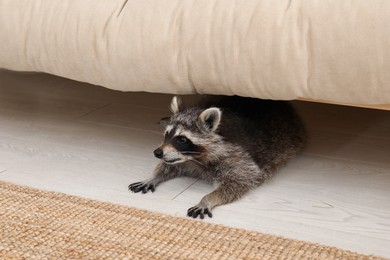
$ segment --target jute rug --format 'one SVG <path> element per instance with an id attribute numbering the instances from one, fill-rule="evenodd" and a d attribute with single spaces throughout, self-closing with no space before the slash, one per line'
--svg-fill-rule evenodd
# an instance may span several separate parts
<path id="1" fill-rule="evenodd" d="M 381 259 L 330 247 L 237 229 L 227 227 L 184 218 L 178 218 L 113 204 L 85 199 L 58 193 L 43 191 L 0 182 L 0 259 Z"/>

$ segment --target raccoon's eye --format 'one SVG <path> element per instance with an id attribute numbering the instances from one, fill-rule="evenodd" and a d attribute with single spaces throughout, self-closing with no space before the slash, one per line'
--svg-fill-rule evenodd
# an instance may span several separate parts
<path id="1" fill-rule="evenodd" d="M 188 139 L 186 137 L 182 136 L 178 136 L 177 138 L 176 136 L 176 142 L 180 144 L 184 144 L 188 142 Z"/>

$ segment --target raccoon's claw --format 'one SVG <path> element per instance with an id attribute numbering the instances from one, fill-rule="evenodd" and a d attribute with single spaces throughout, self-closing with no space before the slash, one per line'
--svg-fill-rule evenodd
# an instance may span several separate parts
<path id="1" fill-rule="evenodd" d="M 200 217 L 200 219 L 204 219 L 204 216 L 207 215 L 211 218 L 212 218 L 212 214 L 210 210 L 207 208 L 202 207 L 198 206 L 195 206 L 188 209 L 187 214 L 187 216 L 195 218 Z"/>
<path id="2" fill-rule="evenodd" d="M 142 191 L 143 194 L 147 193 L 150 189 L 153 193 L 155 190 L 155 186 L 156 185 L 145 182 L 135 182 L 137 183 L 130 184 L 128 187 L 128 189 L 132 191 L 133 193 L 137 193 Z"/>

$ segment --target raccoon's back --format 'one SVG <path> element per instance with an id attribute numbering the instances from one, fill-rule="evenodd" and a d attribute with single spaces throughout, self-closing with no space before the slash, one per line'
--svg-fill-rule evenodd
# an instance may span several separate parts
<path id="1" fill-rule="evenodd" d="M 227 97 L 219 100 L 214 103 L 215 106 L 222 108 L 223 112 L 222 121 L 219 130 L 219 134 L 223 136 L 226 141 L 240 146 L 249 153 L 257 164 L 261 167 L 269 167 L 274 168 L 283 163 L 287 160 L 295 155 L 304 146 L 306 135 L 303 123 L 292 107 L 288 102 L 284 101 L 263 100 L 251 98 L 235 97 Z"/>

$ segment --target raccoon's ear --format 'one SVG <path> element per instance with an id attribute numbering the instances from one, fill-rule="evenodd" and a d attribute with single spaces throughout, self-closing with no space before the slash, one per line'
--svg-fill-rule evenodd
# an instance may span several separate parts
<path id="1" fill-rule="evenodd" d="M 180 111 L 181 104 L 182 102 L 180 97 L 176 96 L 175 95 L 172 99 L 170 106 L 170 110 L 174 113 L 176 113 Z"/>
<path id="2" fill-rule="evenodd" d="M 212 107 L 203 111 L 199 116 L 199 120 L 207 129 L 211 131 L 215 131 L 218 127 L 220 123 L 222 114 L 222 112 L 219 108 L 213 107 Z"/>

